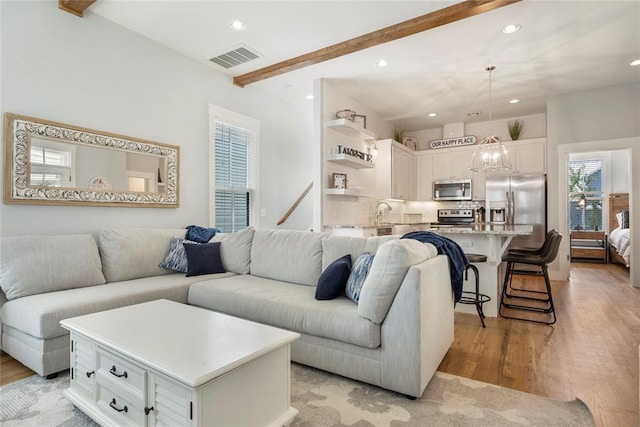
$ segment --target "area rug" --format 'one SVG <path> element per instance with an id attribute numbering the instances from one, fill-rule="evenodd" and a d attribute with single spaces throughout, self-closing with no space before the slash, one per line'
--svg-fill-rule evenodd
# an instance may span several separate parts
<path id="1" fill-rule="evenodd" d="M 402 395 L 297 364 L 292 364 L 292 392 L 291 405 L 299 411 L 291 425 L 298 427 L 312 427 L 355 426 L 359 427 L 412 426 L 595 426 L 592 415 L 584 403 L 579 400 L 564 402 L 545 398 L 439 372 L 432 378 L 422 398 L 411 400 Z M 96 426 L 91 420 L 67 401 L 62 392 L 69 385 L 69 375 L 67 371 L 51 381 L 35 375 L 0 388 L 0 423 L 3 427 Z"/>

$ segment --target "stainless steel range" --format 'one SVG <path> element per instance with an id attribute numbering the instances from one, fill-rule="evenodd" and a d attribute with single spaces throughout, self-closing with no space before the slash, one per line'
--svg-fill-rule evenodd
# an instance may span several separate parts
<path id="1" fill-rule="evenodd" d="M 438 209 L 437 213 L 438 215 L 438 221 L 430 224 L 432 228 L 457 227 L 471 227 L 474 222 L 474 209 Z"/>

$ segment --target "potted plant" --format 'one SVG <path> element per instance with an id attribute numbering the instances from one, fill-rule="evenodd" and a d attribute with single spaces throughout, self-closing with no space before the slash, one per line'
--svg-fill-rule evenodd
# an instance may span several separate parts
<path id="1" fill-rule="evenodd" d="M 523 132 L 524 124 L 523 120 L 519 119 L 517 119 L 513 121 L 508 121 L 507 123 L 509 134 L 512 140 L 518 140 Z"/>

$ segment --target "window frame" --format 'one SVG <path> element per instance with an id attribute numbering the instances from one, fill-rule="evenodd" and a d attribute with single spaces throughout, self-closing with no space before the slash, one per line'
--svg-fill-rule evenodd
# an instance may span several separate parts
<path id="1" fill-rule="evenodd" d="M 238 127 L 254 133 L 253 174 L 255 178 L 253 188 L 249 188 L 249 226 L 259 227 L 258 205 L 257 200 L 259 200 L 259 149 L 260 121 L 245 115 L 214 105 L 209 105 L 209 135 L 208 139 L 209 149 L 209 227 L 215 227 L 216 217 L 215 194 L 216 190 L 215 169 L 215 140 L 216 122 L 222 122 L 229 125 Z"/>
<path id="2" fill-rule="evenodd" d="M 587 201 L 599 201 L 601 208 L 601 223 L 600 230 L 606 230 L 608 222 L 608 205 L 607 194 L 610 194 L 611 181 L 609 165 L 610 161 L 610 157 L 600 152 L 587 152 L 583 153 L 576 153 L 567 157 L 567 185 L 571 171 L 571 162 L 600 161 L 601 169 L 601 189 L 598 191 L 588 191 L 584 192 Z M 567 192 L 568 200 L 567 207 L 568 225 L 571 224 L 571 204 L 572 198 L 582 193 L 572 193 L 567 186 Z"/>

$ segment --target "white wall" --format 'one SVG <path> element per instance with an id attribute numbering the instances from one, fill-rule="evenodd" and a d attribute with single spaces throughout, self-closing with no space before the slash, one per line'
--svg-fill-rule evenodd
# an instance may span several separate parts
<path id="1" fill-rule="evenodd" d="M 267 95 L 251 85 L 243 89 L 232 85 L 231 78 L 89 12 L 82 18 L 60 11 L 56 2 L 13 2 L 1 1 L 1 112 L 11 112 L 180 146 L 180 207 L 176 209 L 13 205 L 0 206 L 0 235 L 41 234 L 96 232 L 108 227 L 182 227 L 192 224 L 206 225 L 208 221 L 208 104 L 214 104 L 261 120 L 258 203 L 267 215 L 259 219 L 261 227 L 273 227 L 312 179 L 312 160 L 311 155 L 313 104 L 304 99 L 296 106 Z M 282 227 L 307 229 L 312 221 L 312 202 L 306 199 Z"/>
<path id="2" fill-rule="evenodd" d="M 568 277 L 569 269 L 568 253 L 569 243 L 566 222 L 566 205 L 564 199 L 565 186 L 558 185 L 566 179 L 566 173 L 562 176 L 562 171 L 566 170 L 566 159 L 569 153 L 576 152 L 629 149 L 631 165 L 640 165 L 640 86 L 640 82 L 558 96 L 549 100 L 547 105 L 548 151 L 548 228 L 558 228 L 565 236 L 557 261 L 550 268 L 550 272 L 560 279 Z M 631 282 L 635 287 L 640 285 L 640 227 L 632 227 L 632 239 Z M 630 167 L 629 182 L 631 216 L 640 211 L 640 197 L 634 197 L 633 189 L 640 189 L 640 173 L 636 173 Z"/>
<path id="3" fill-rule="evenodd" d="M 347 109 L 353 110 L 360 115 L 365 115 L 367 128 L 375 134 L 377 139 L 385 139 L 393 137 L 393 127 L 391 123 L 383 119 L 366 106 L 350 97 L 327 81 L 323 81 L 321 85 L 322 90 L 321 115 L 317 118 L 321 121 L 322 148 L 318 162 L 323 165 L 319 178 L 321 190 L 328 187 L 329 180 L 333 173 L 347 173 L 348 187 L 353 188 L 361 188 L 371 193 L 371 187 L 375 185 L 375 169 L 356 169 L 324 161 L 327 155 L 336 149 L 337 145 L 356 149 L 362 152 L 367 152 L 368 145 L 364 142 L 344 135 L 326 126 L 326 122 L 334 119 L 337 111 Z M 321 205 L 322 218 L 320 220 L 322 225 L 333 224 L 357 224 L 370 223 L 373 219 L 371 205 L 375 206 L 375 201 L 356 197 L 332 196 L 323 195 Z"/>

